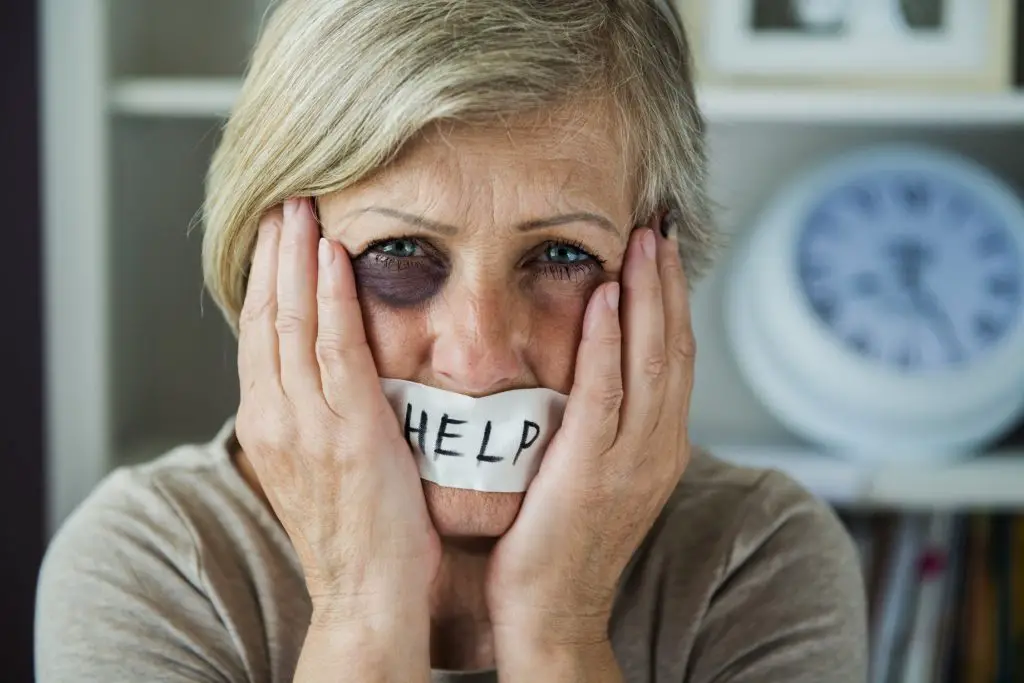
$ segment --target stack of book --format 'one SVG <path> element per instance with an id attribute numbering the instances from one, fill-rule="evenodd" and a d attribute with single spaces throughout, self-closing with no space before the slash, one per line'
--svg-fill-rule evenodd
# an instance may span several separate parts
<path id="1" fill-rule="evenodd" d="M 839 512 L 860 550 L 870 609 L 871 683 L 1018 683 L 1024 681 L 1024 515 L 897 514 Z"/>

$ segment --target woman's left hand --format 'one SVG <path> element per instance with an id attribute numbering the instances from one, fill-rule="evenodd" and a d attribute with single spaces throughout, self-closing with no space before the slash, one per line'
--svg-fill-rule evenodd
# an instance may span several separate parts
<path id="1" fill-rule="evenodd" d="M 621 574 L 654 522 L 687 466 L 690 452 L 687 429 L 695 350 L 689 311 L 688 292 L 676 241 L 646 227 L 632 231 L 622 275 L 622 314 L 618 309 L 619 283 L 605 283 L 592 294 L 585 316 L 583 336 L 578 350 L 574 382 L 561 426 L 548 446 L 539 472 L 526 494 L 517 519 L 492 552 L 487 579 L 487 600 L 499 649 L 503 632 L 523 642 L 533 637 L 544 638 L 547 646 L 606 643 L 609 617 Z"/>

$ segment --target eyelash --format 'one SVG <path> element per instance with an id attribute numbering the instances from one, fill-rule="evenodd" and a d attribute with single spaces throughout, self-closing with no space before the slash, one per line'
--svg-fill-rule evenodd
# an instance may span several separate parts
<path id="1" fill-rule="evenodd" d="M 586 259 L 580 262 L 570 263 L 541 262 L 540 271 L 546 276 L 556 280 L 571 280 L 575 277 L 585 275 L 595 267 L 603 269 L 605 260 L 589 251 L 582 243 L 569 239 L 547 241 L 541 245 L 540 249 L 545 252 L 553 247 L 568 247 L 585 255 Z M 381 252 L 381 247 L 397 241 L 408 241 L 416 244 L 419 249 L 429 251 L 418 238 L 392 237 L 378 240 L 370 243 L 358 258 L 362 258 L 371 254 L 385 268 L 396 271 L 411 267 L 423 267 L 415 259 L 423 257 L 397 257 Z"/>

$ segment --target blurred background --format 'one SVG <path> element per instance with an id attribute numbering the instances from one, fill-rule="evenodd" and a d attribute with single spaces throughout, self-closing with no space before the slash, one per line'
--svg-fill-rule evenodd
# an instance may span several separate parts
<path id="1" fill-rule="evenodd" d="M 1021 10 L 1015 0 L 675 0 L 695 46 L 699 100 L 707 120 L 716 218 L 731 240 L 715 271 L 697 287 L 693 308 L 700 352 L 691 427 L 695 440 L 726 459 L 783 469 L 836 506 L 861 549 L 872 598 L 873 681 L 1024 681 L 1024 419 L 1024 384 L 1003 385 L 1024 370 L 1024 316 L 1020 312 L 1024 217 L 1017 203 L 990 200 L 992 186 L 1016 196 L 1024 187 L 1024 99 L 1020 65 Z M 0 680 L 31 681 L 31 623 L 35 577 L 47 538 L 111 469 L 149 460 L 179 443 L 208 440 L 237 406 L 234 339 L 202 288 L 198 218 L 204 173 L 270 1 L 266 0 L 23 0 L 7 4 L 1 19 L 0 189 L 9 224 L 0 281 L 9 293 L 0 342 L 5 364 L 0 488 L 4 561 Z M 836 378 L 766 379 L 756 368 L 772 363 L 744 351 L 743 338 L 802 348 L 835 347 L 835 377 L 877 377 L 897 397 L 920 391 L 916 373 L 883 358 L 864 359 L 869 341 L 899 337 L 892 315 L 863 324 L 873 337 L 839 340 L 843 326 L 807 322 L 821 311 L 819 291 L 783 259 L 751 262 L 766 280 L 791 283 L 760 308 L 804 314 L 802 330 L 738 332 L 729 325 L 739 250 L 756 235 L 783 234 L 779 224 L 802 226 L 799 205 L 765 218 L 784 198 L 800 197 L 808 212 L 850 184 L 885 194 L 899 161 L 869 177 L 843 161 L 853 153 L 895 144 L 954 155 L 923 180 L 935 192 L 980 167 L 987 175 L 956 195 L 999 224 L 1005 237 L 986 258 L 997 259 L 999 317 L 982 325 L 1007 373 L 995 378 L 983 355 L 933 369 L 949 395 L 976 396 L 981 403 L 937 403 L 935 412 L 900 422 L 899 404 L 868 420 L 872 401 L 836 404 L 816 415 L 772 397 L 843 388 Z M 949 218 L 938 209 L 926 220 L 887 215 L 895 230 L 913 236 Z M 901 448 L 885 453 L 870 444 L 874 426 L 903 438 Z M 829 189 L 809 180 L 824 163 L 842 171 Z M 840 271 L 849 264 L 841 250 L 816 253 Z M 871 220 L 840 206 L 848 230 Z M 935 437 L 954 421 L 971 437 Z M 998 422 L 976 417 L 990 405 L 1002 406 Z M 954 303 L 953 288 L 937 286 L 939 304 Z M 942 282 L 951 283 L 966 271 L 949 271 Z M 804 233 L 790 232 L 796 250 Z"/>

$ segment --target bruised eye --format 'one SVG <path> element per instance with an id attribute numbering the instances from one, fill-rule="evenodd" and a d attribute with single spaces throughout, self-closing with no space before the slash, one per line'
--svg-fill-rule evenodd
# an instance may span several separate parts
<path id="1" fill-rule="evenodd" d="M 443 286 L 448 274 L 448 264 L 433 250 L 411 238 L 393 238 L 375 242 L 353 260 L 353 268 L 359 290 L 394 308 L 411 308 L 423 303 L 438 293 Z"/>
<path id="2" fill-rule="evenodd" d="M 394 257 L 410 257 L 419 256 L 420 247 L 412 239 L 397 239 L 389 240 L 379 244 L 376 248 L 379 253 Z"/>

